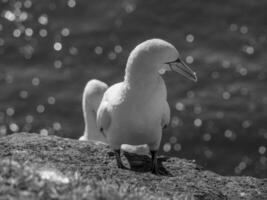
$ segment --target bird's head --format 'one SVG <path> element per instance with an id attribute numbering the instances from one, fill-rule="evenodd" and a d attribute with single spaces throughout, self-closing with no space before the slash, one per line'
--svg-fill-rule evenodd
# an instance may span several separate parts
<path id="1" fill-rule="evenodd" d="M 180 55 L 176 48 L 171 44 L 161 39 L 151 39 L 143 42 L 135 47 L 135 48 L 131 53 L 128 59 L 126 69 L 126 76 L 131 74 L 154 74 L 156 73 L 161 75 L 168 71 L 178 72 L 190 80 L 197 81 L 197 77 L 195 72 L 190 69 L 180 57 Z"/>

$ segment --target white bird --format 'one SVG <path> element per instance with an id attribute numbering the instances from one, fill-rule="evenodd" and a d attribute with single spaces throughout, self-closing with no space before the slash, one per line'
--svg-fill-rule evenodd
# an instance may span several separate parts
<path id="1" fill-rule="evenodd" d="M 88 82 L 83 91 L 82 104 L 83 115 L 85 124 L 84 135 L 78 139 L 84 141 L 90 140 L 97 141 L 105 143 L 107 143 L 107 140 L 99 130 L 98 130 L 96 122 L 96 115 L 104 93 L 108 88 L 107 84 L 98 80 L 93 79 Z"/>
<path id="2" fill-rule="evenodd" d="M 159 39 L 150 39 L 136 46 L 130 54 L 127 63 L 123 82 L 115 84 L 108 88 L 106 84 L 97 80 L 89 81 L 84 92 L 83 105 L 85 121 L 87 125 L 95 123 L 92 127 L 85 126 L 85 134 L 83 137 L 89 137 L 89 131 L 93 131 L 90 139 L 100 140 L 108 143 L 115 152 L 117 164 L 119 168 L 124 168 L 120 156 L 121 145 L 125 144 L 134 145 L 141 145 L 146 144 L 149 148 L 152 160 L 152 165 L 151 169 L 153 174 L 161 174 L 157 162 L 157 153 L 160 145 L 162 134 L 162 129 L 168 125 L 170 120 L 170 109 L 167 100 L 167 93 L 164 81 L 160 76 L 167 71 L 172 71 L 177 72 L 194 81 L 197 81 L 196 73 L 191 70 L 180 58 L 179 54 L 175 47 L 166 41 Z M 89 123 L 88 118 L 92 118 Z"/>
<path id="3" fill-rule="evenodd" d="M 83 118 L 84 116 L 85 125 L 84 134 L 78 139 L 81 141 L 86 141 L 90 140 L 95 142 L 98 143 L 108 143 L 106 137 L 103 136 L 103 135 L 97 127 L 96 122 L 96 114 L 100 104 L 103 97 L 104 92 L 108 89 L 108 85 L 103 82 L 100 81 L 95 79 L 91 79 L 86 85 L 83 92 L 82 102 Z M 149 150 L 147 146 L 148 145 L 140 145 L 136 146 L 124 144 L 120 147 L 125 151 L 141 155 L 144 155 L 149 154 Z"/>

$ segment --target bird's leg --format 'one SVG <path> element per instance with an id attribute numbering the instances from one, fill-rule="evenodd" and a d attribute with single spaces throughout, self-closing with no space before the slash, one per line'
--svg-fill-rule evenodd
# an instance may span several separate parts
<path id="1" fill-rule="evenodd" d="M 158 174 L 158 170 L 157 159 L 157 151 L 156 150 L 152 150 L 150 151 L 151 155 L 151 159 L 152 163 L 151 170 L 153 174 Z"/>
<path id="2" fill-rule="evenodd" d="M 165 173 L 161 171 L 160 172 L 158 165 L 157 159 L 157 155 L 158 151 L 156 150 L 152 150 L 150 151 L 151 155 L 152 164 L 151 169 L 152 173 L 156 175 L 162 175 Z"/>
<path id="3" fill-rule="evenodd" d="M 115 150 L 115 155 L 118 168 L 123 169 L 125 169 L 125 167 L 122 162 L 120 154 L 120 149 L 115 149 L 114 152 Z"/>

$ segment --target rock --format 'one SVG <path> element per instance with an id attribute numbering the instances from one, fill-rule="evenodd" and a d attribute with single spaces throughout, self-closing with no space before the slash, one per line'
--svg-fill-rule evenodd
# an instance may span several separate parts
<path id="1" fill-rule="evenodd" d="M 150 158 L 147 156 L 138 155 L 124 152 L 123 163 L 131 169 L 123 170 L 117 168 L 114 155 L 107 145 L 88 141 L 81 141 L 57 137 L 58 136 L 42 136 L 38 134 L 20 133 L 15 134 L 0 138 L 0 161 L 9 159 L 15 162 L 23 164 L 37 171 L 41 172 L 48 168 L 61 173 L 63 178 L 56 180 L 64 180 L 67 184 L 69 179 L 64 179 L 64 175 L 79 173 L 84 185 L 88 185 L 91 180 L 97 180 L 102 181 L 112 180 L 112 184 L 115 182 L 122 183 L 135 190 L 144 191 L 151 194 L 154 199 L 160 198 L 161 199 L 177 198 L 182 199 L 212 199 L 210 200 L 232 199 L 236 200 L 241 199 L 257 199 L 262 200 L 267 199 L 267 179 L 259 179 L 251 177 L 233 177 L 221 176 L 213 172 L 201 169 L 193 162 L 185 159 L 162 157 L 159 158 L 160 167 L 166 172 L 166 176 L 156 176 L 150 173 Z M 0 172 L 0 200 L 1 198 L 1 184 L 4 180 Z M 53 172 L 45 176 L 39 172 L 41 178 L 47 177 L 53 177 Z M 126 194 L 128 191 L 121 192 L 119 188 L 116 192 Z M 122 196 L 121 199 L 127 199 L 126 196 Z M 111 199 L 110 195 L 107 199 Z"/>

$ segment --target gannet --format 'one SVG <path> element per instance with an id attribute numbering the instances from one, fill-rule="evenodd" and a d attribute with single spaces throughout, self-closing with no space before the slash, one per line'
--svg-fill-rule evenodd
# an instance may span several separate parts
<path id="1" fill-rule="evenodd" d="M 96 114 L 102 99 L 104 92 L 108 89 L 108 85 L 105 83 L 101 81 L 94 79 L 93 79 L 89 81 L 88 82 L 85 87 L 83 92 L 82 103 L 82 107 L 84 122 L 85 126 L 83 135 L 78 139 L 81 141 L 93 141 L 96 143 L 108 143 L 106 137 L 104 137 L 102 133 L 98 130 L 96 123 Z M 121 149 L 127 152 L 133 153 L 141 155 L 147 155 L 149 154 L 149 150 L 147 146 L 148 145 L 140 145 L 136 146 L 125 144 L 121 145 Z"/>
<path id="2" fill-rule="evenodd" d="M 130 54 L 126 66 L 124 80 L 109 87 L 104 83 L 97 80 L 90 81 L 87 85 L 84 93 L 84 97 L 91 96 L 87 93 L 94 94 L 89 98 L 84 98 L 83 109 L 91 109 L 84 114 L 90 113 L 93 118 L 89 121 L 93 124 L 96 118 L 96 123 L 92 129 L 97 133 L 96 137 L 92 134 L 90 137 L 108 143 L 115 152 L 116 161 L 119 168 L 125 168 L 121 160 L 120 153 L 121 145 L 125 144 L 134 145 L 147 145 L 150 151 L 152 162 L 151 171 L 155 174 L 162 174 L 158 167 L 157 160 L 157 153 L 160 145 L 162 134 L 162 129 L 168 125 L 170 120 L 170 109 L 167 100 L 167 92 L 166 87 L 161 75 L 168 71 L 178 72 L 190 80 L 197 81 L 196 73 L 191 70 L 180 57 L 179 53 L 173 45 L 161 39 L 151 39 L 141 43 L 134 48 Z M 90 134 L 91 128 L 85 127 L 86 132 L 83 137 L 88 137 Z M 93 109 L 90 108 L 89 104 L 95 104 Z M 92 103 L 86 101 L 92 98 Z M 94 84 L 94 88 L 90 87 Z M 88 121 L 88 115 L 87 118 L 86 124 Z"/>
<path id="3" fill-rule="evenodd" d="M 100 80 L 93 79 L 88 82 L 85 87 L 83 92 L 82 103 L 83 116 L 85 125 L 84 132 L 84 134 L 78 139 L 83 141 L 92 140 L 98 142 L 107 143 L 107 140 L 99 130 L 98 130 L 96 122 L 96 115 L 103 96 L 105 91 L 108 89 L 108 85 L 103 82 L 99 81 Z"/>

